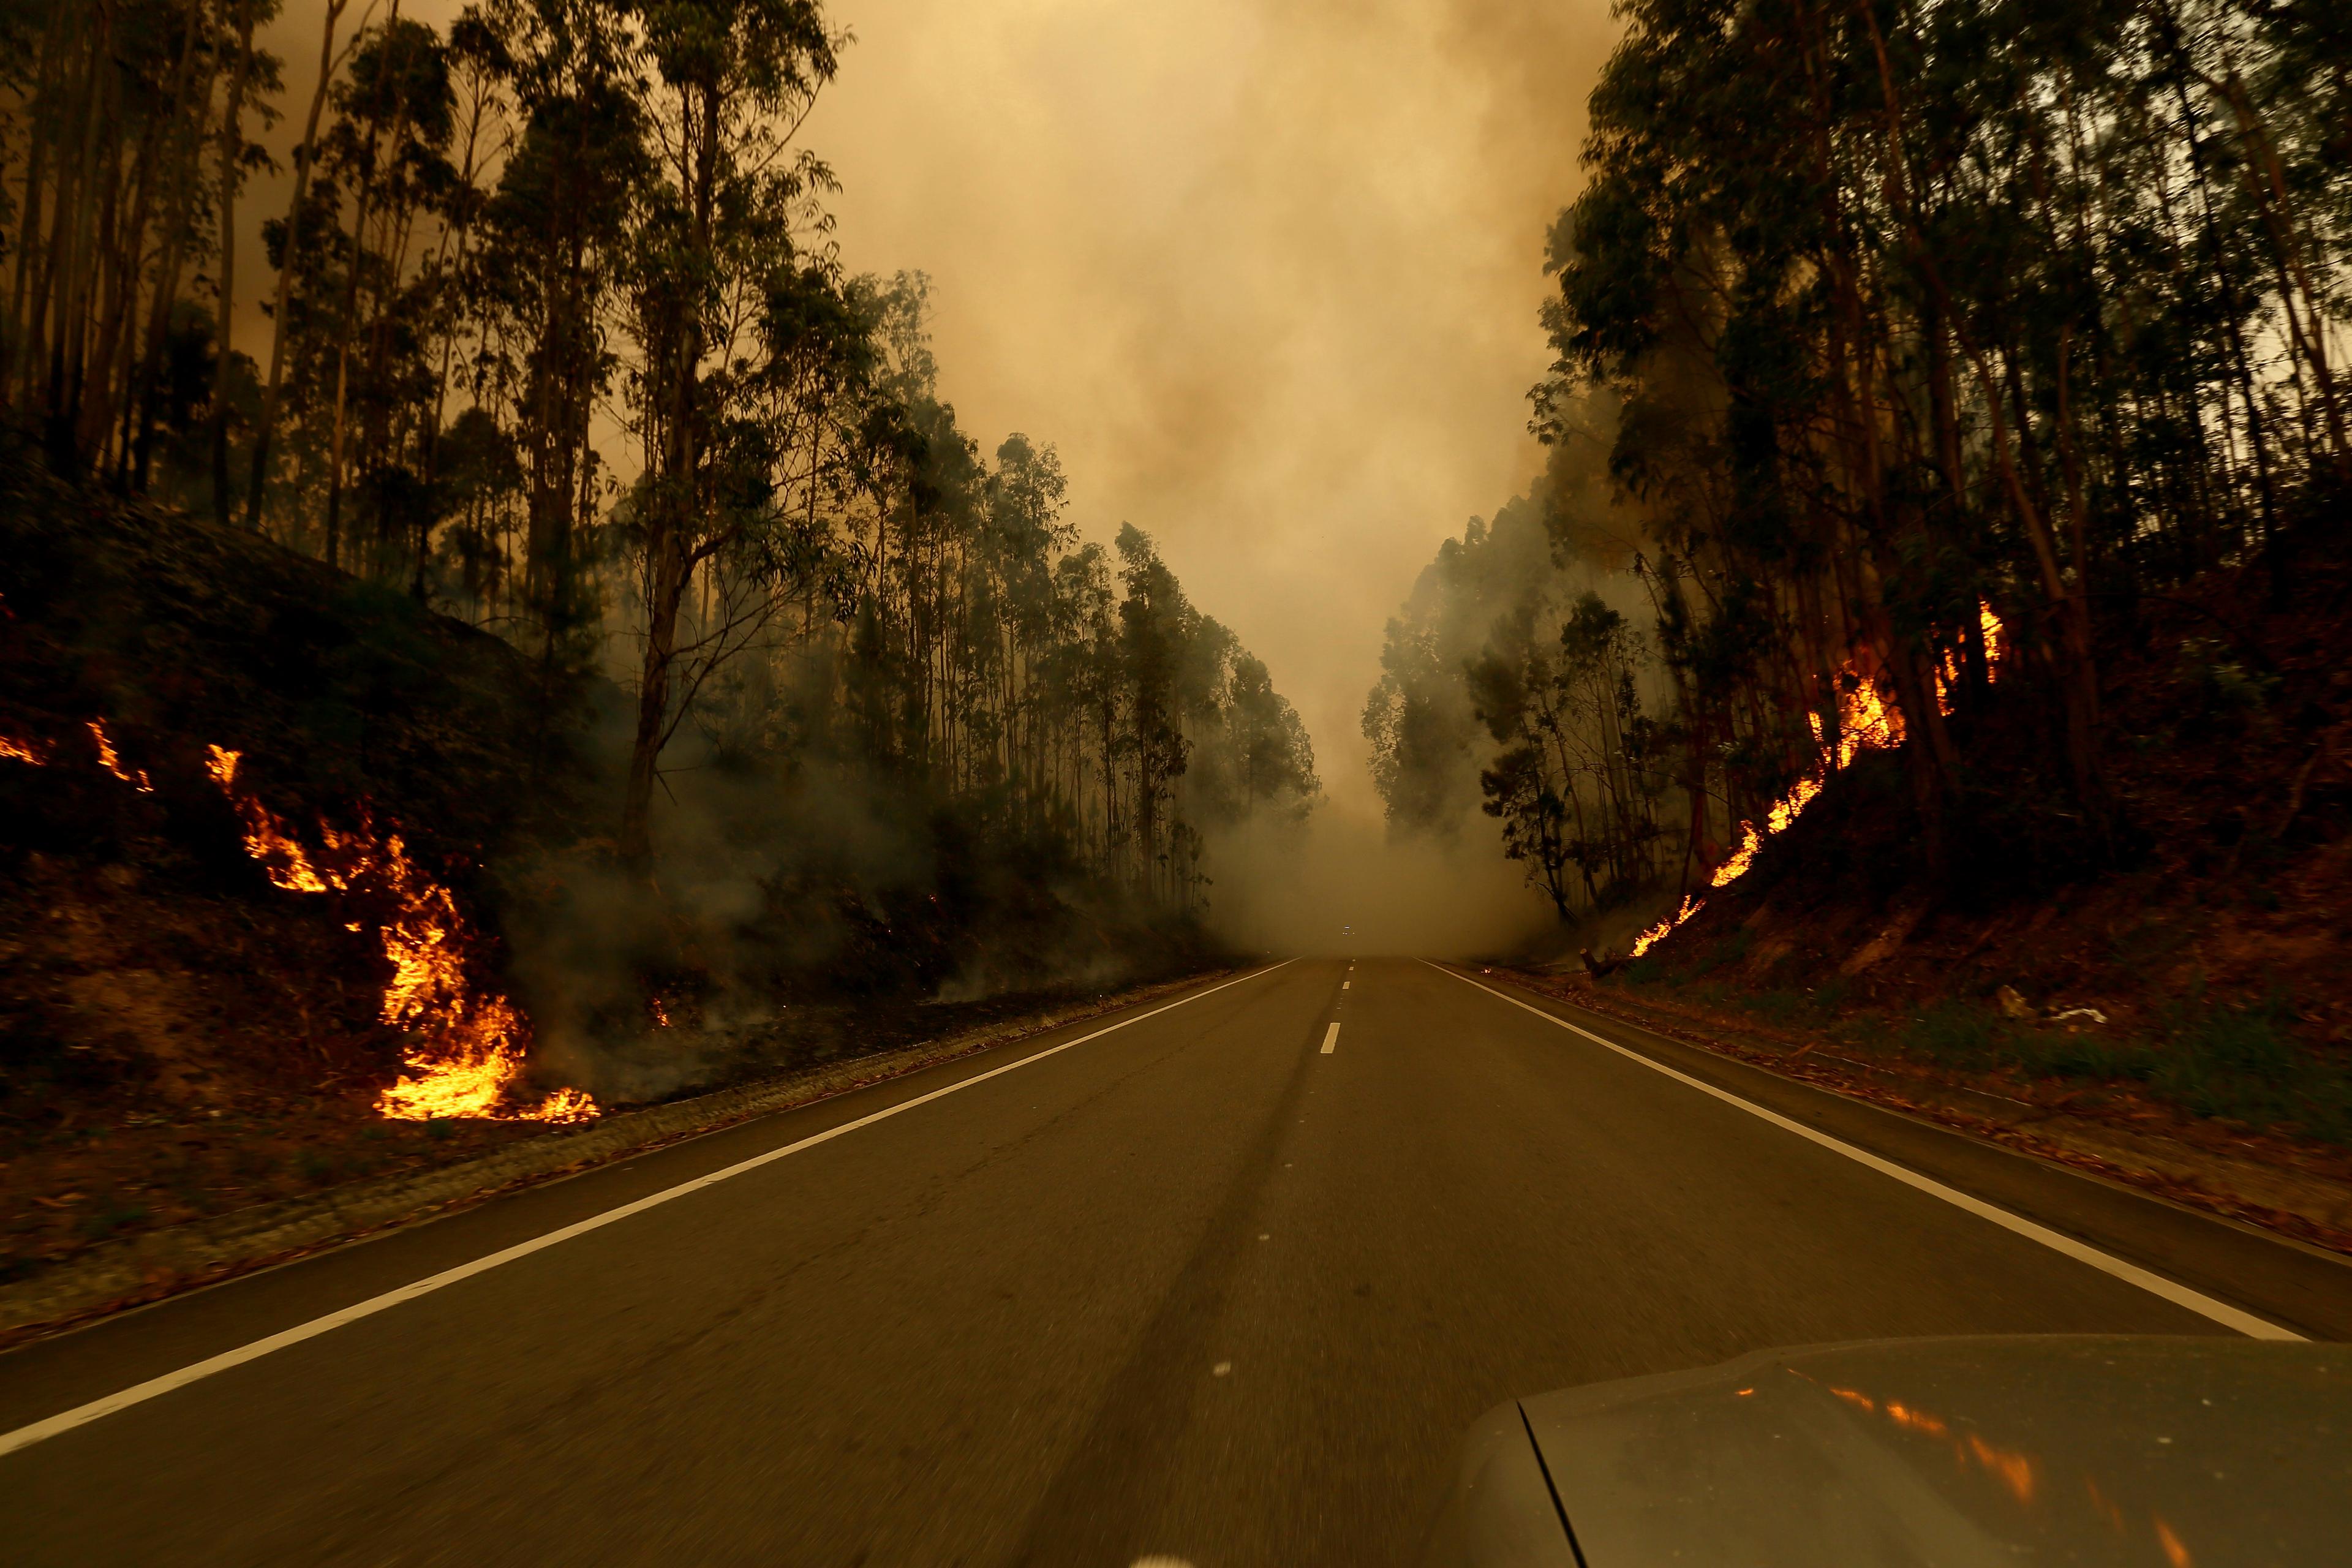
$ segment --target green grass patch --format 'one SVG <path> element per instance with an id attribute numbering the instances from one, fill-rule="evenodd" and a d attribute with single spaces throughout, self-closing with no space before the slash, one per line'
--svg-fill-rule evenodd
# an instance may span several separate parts
<path id="1" fill-rule="evenodd" d="M 2332 1142 L 2352 1144 L 2352 1071 L 2302 1048 L 2284 1028 L 2293 1011 L 2284 994 L 2274 990 L 2260 1003 L 2245 1008 L 2207 1003 L 2200 992 L 2165 1012 L 2165 1041 L 2147 1079 L 2152 1090 L 2197 1113 L 2266 1126 L 2291 1126 Z"/>
<path id="2" fill-rule="evenodd" d="M 1963 1070 L 1982 1070 L 2000 1064 L 2004 1020 L 1998 1014 L 1966 1001 L 1937 1002 L 1910 1022 L 1903 1036 L 1904 1047 L 1940 1066 Z"/>
<path id="3" fill-rule="evenodd" d="M 1963 1001 L 1938 1002 L 1912 1021 L 1901 1037 L 1905 1050 L 1948 1068 L 1974 1072 L 2008 1068 L 2032 1078 L 2138 1084 L 2148 1095 L 2197 1115 L 2230 1120 L 2258 1127 L 2291 1129 L 2338 1144 L 2352 1144 L 2352 1069 L 2298 1045 L 2286 1029 L 2293 1012 L 2284 994 L 2275 992 L 2248 1007 L 2211 1002 L 2200 990 L 2163 1010 L 2158 1038 L 2121 1037 L 2089 1028 L 2072 1033 L 2005 1017 L 1988 1006 Z"/>

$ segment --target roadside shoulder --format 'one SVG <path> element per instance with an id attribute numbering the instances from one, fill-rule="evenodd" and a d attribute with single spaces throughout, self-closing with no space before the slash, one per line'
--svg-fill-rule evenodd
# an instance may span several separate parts
<path id="1" fill-rule="evenodd" d="M 1485 983 L 1507 984 L 1555 1016 L 1741 1099 L 2105 1251 L 2318 1338 L 2352 1339 L 2352 1261 L 2313 1243 L 2230 1215 L 2188 1205 L 2084 1162 L 2059 1158 L 1988 1133 L 1952 1115 L 1793 1077 L 1733 1053 L 1695 1033 L 1628 1018 L 1523 973 L 1499 970 L 1480 974 Z"/>
<path id="2" fill-rule="evenodd" d="M 1083 1000 L 926 1041 L 608 1117 L 583 1127 L 554 1131 L 450 1164 L 358 1182 L 123 1238 L 91 1249 L 0 1289 L 0 1347 L 457 1211 L 506 1193 L 580 1173 L 620 1159 L 904 1076 L 1187 989 L 1224 971 L 1206 972 Z"/>

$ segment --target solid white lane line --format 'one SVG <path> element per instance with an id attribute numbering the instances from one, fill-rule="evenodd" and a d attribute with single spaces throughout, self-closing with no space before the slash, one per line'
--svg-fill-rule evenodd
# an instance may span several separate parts
<path id="1" fill-rule="evenodd" d="M 707 1174 L 360 1302 L 0 1436 L 0 1457 L 430 1293 L 928 1103 L 1060 1053 L 1284 966 L 1286 960 L 1121 1019 L 1100 1029 L 841 1124 Z"/>
<path id="2" fill-rule="evenodd" d="M 1320 1048 L 1320 1054 L 1333 1054 L 1341 1026 L 1336 1021 L 1329 1025 L 1324 1040 Z"/>
<path id="3" fill-rule="evenodd" d="M 1677 1070 L 1495 988 L 1432 963 L 1439 971 L 1641 1065 L 1996 1225 L 2245 1335 L 2263 1340 L 2301 1341 L 2302 1335 L 1863 1150 Z"/>

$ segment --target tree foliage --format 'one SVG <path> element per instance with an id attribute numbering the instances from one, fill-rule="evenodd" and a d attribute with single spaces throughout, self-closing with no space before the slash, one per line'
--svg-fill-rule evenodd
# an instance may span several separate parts
<path id="1" fill-rule="evenodd" d="M 1552 230 L 1549 264 L 1560 288 L 1543 315 L 1559 359 L 1535 396 L 1535 432 L 1555 444 L 1605 431 L 1607 472 L 1654 608 L 1654 640 L 1673 703 L 1654 742 L 1676 748 L 1691 864 L 1705 870 L 1788 789 L 1839 754 L 1849 697 L 1865 683 L 1890 707 L 1928 875 L 1963 875 L 1988 821 L 2030 803 L 2086 867 L 2129 853 L 2131 814 L 2112 785 L 2105 676 L 2151 600 L 2216 572 L 2284 584 L 2301 552 L 2336 535 L 2352 487 L 2344 362 L 2352 243 L 2352 25 L 2318 0 L 1627 0 L 1624 37 L 1592 95 L 1586 189 Z M 1997 709 L 2042 726 L 2038 744 L 1995 752 L 1979 743 Z"/>
<path id="2" fill-rule="evenodd" d="M 1013 842 L 1054 843 L 1100 876 L 1171 906 L 1203 897 L 1202 832 L 1255 811 L 1303 812 L 1318 789 L 1306 733 L 1257 661 L 1190 603 L 1149 539 L 1129 528 L 1109 550 L 1079 540 L 1054 447 L 1015 434 L 986 458 L 938 395 L 920 279 L 847 277 L 830 245 L 833 173 L 800 136 L 848 40 L 814 0 L 478 0 L 443 32 L 380 0 L 312 0 L 292 18 L 318 27 L 318 89 L 302 104 L 281 104 L 283 67 L 253 42 L 281 0 L 22 0 L 0 11 L 0 173 L 8 302 L 0 328 L 0 416 L 40 443 L 56 471 L 237 523 L 499 633 L 535 660 L 551 716 L 600 673 L 624 681 L 633 708 L 613 844 L 619 861 L 649 877 L 666 755 L 688 730 L 724 757 L 789 771 L 815 757 L 862 769 Z M 278 192 L 259 258 L 237 254 L 239 201 Z"/>

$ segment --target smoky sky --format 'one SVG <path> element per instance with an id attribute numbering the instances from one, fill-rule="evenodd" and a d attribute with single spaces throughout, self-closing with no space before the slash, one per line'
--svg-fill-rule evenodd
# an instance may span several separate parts
<path id="1" fill-rule="evenodd" d="M 987 449 L 1013 429 L 1058 446 L 1071 479 L 1072 521 L 1106 542 L 1124 520 L 1153 532 L 1196 604 L 1234 628 L 1303 712 L 1334 807 L 1357 818 L 1376 811 L 1357 715 L 1377 669 L 1382 628 L 1442 539 L 1519 491 L 1540 466 L 1523 397 L 1549 358 L 1537 321 L 1543 231 L 1575 191 L 1586 96 L 1617 33 L 1602 0 L 836 0 L 830 14 L 856 37 L 803 137 L 840 176 L 835 241 L 853 271 L 929 273 L 942 392 Z M 314 77 L 321 5 L 291 0 L 264 42 L 288 62 L 276 146 L 289 145 Z M 238 342 L 265 346 L 258 310 L 258 265 L 242 279 Z M 260 181 L 240 216 L 251 243 L 285 196 Z M 403 14 L 446 27 L 461 0 L 400 0 Z"/>
<path id="2" fill-rule="evenodd" d="M 1356 816 L 1375 811 L 1357 717 L 1377 669 L 1382 628 L 1442 539 L 1519 490 L 1540 466 L 1523 397 L 1549 358 L 1538 323 L 1542 234 L 1576 189 L 1585 99 L 1616 34 L 1603 0 L 845 0 L 835 11 L 857 39 L 805 134 L 840 175 L 838 245 L 854 269 L 930 273 L 942 390 L 983 444 L 1013 428 L 1058 445 L 1070 475 L 1074 521 L 1097 538 L 1128 520 L 1156 535 L 1196 605 L 1232 626 L 1303 711 L 1334 806 Z"/>

